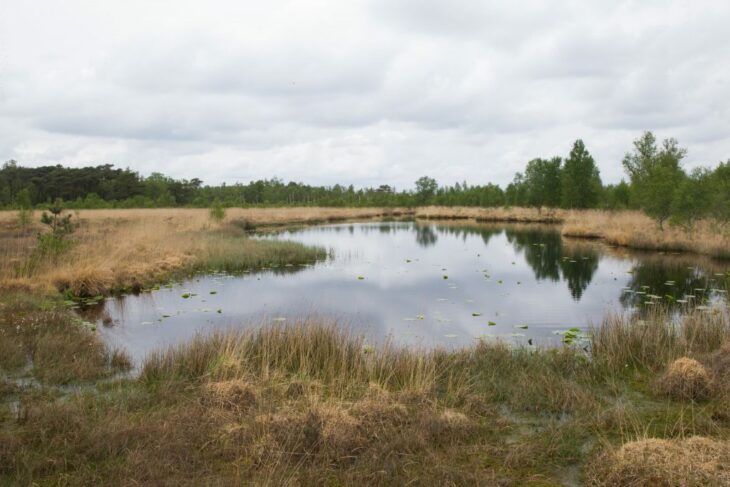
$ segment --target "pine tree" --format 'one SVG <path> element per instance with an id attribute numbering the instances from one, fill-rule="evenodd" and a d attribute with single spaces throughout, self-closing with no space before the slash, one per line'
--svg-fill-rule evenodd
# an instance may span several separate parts
<path id="1" fill-rule="evenodd" d="M 593 158 L 586 149 L 582 140 L 578 139 L 574 144 L 569 156 L 566 160 L 562 172 L 562 206 L 566 208 L 593 208 L 597 206 L 602 186 L 599 173 Z"/>

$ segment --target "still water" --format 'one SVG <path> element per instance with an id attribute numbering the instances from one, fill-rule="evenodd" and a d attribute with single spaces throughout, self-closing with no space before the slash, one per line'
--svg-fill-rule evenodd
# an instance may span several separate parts
<path id="1" fill-rule="evenodd" d="M 216 329 L 258 326 L 268 323 L 293 323 L 308 316 L 336 322 L 376 343 L 387 338 L 398 344 L 426 347 L 451 347 L 469 345 L 477 339 L 503 339 L 532 345 L 560 343 L 565 330 L 597 324 L 607 313 L 641 311 L 664 301 L 678 307 L 725 307 L 730 278 L 727 274 L 730 264 L 692 256 L 633 252 L 609 247 L 597 241 L 563 240 L 557 227 L 543 226 L 472 224 L 438 224 L 415 222 L 380 222 L 316 226 L 257 237 L 290 240 L 331 249 L 329 259 L 304 266 L 270 269 L 239 275 L 205 275 L 135 296 L 110 299 L 86 317 L 95 321 L 108 343 L 125 348 L 138 361 L 150 351 Z"/>

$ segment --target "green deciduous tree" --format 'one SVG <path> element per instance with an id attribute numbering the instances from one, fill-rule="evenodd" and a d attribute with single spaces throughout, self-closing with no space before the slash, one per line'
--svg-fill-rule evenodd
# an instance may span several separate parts
<path id="1" fill-rule="evenodd" d="M 507 187 L 505 194 L 505 204 L 509 206 L 526 206 L 527 202 L 528 188 L 524 176 L 521 172 L 517 172 L 514 177 L 512 182 Z"/>
<path id="2" fill-rule="evenodd" d="M 676 139 L 665 139 L 662 144 L 662 149 L 657 149 L 655 136 L 650 132 L 646 132 L 634 142 L 634 151 L 626 154 L 623 160 L 623 165 L 631 180 L 631 187 L 632 201 L 658 222 L 661 229 L 663 224 L 671 215 L 675 192 L 686 176 L 681 167 L 681 160 L 686 156 L 686 149 L 680 148 Z"/>
<path id="3" fill-rule="evenodd" d="M 701 218 L 707 214 L 712 201 L 711 180 L 711 171 L 705 168 L 698 168 L 688 177 L 684 178 L 674 192 L 671 207 L 671 216 L 670 223 L 682 226 L 687 232 L 691 233 L 697 220 Z"/>
<path id="4" fill-rule="evenodd" d="M 416 194 L 417 200 L 419 204 L 429 204 L 435 195 L 438 188 L 437 180 L 427 176 L 422 176 L 415 182 L 416 190 Z"/>
<path id="5" fill-rule="evenodd" d="M 561 201 L 561 167 L 562 161 L 560 157 L 555 157 L 551 159 L 534 159 L 528 162 L 524 176 L 524 182 L 526 186 L 526 200 L 527 205 L 538 208 L 545 206 L 550 207 L 556 207 L 560 205 Z"/>
<path id="6" fill-rule="evenodd" d="M 730 221 L 730 159 L 728 161 L 719 165 L 712 173 L 710 177 L 709 188 L 711 195 L 708 211 L 709 215 L 722 225 L 727 226 Z"/>
<path id="7" fill-rule="evenodd" d="M 608 185 L 604 187 L 601 207 L 612 210 L 616 210 L 629 208 L 630 204 L 630 187 L 623 179 L 620 183 L 613 185 Z"/>

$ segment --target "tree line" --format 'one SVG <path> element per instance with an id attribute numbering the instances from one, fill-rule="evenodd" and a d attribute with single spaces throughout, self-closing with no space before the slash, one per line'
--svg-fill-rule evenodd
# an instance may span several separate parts
<path id="1" fill-rule="evenodd" d="M 277 178 L 217 186 L 203 185 L 200 179 L 175 179 L 156 172 L 146 177 L 128 169 L 121 169 L 109 164 L 79 168 L 56 166 L 24 167 L 10 160 L 0 168 L 0 208 L 10 209 L 42 207 L 60 199 L 69 208 L 209 207 L 215 202 L 225 207 L 276 206 L 326 206 L 341 207 L 441 205 L 450 206 L 565 208 L 642 209 L 662 226 L 668 221 L 685 226 L 689 231 L 697 219 L 707 217 L 726 223 L 730 218 L 730 161 L 718 165 L 715 169 L 702 168 L 686 173 L 681 165 L 688 152 L 673 139 L 665 139 L 660 145 L 650 131 L 637 138 L 622 162 L 629 181 L 603 185 L 596 163 L 582 140 L 576 141 L 567 157 L 536 158 L 528 162 L 524 170 L 515 174 L 513 181 L 504 189 L 495 184 L 474 185 L 466 182 L 440 186 L 434 178 L 424 176 L 416 180 L 414 189 L 398 190 L 388 185 L 355 189 L 352 185 L 314 186 L 296 182 L 285 182 Z"/>

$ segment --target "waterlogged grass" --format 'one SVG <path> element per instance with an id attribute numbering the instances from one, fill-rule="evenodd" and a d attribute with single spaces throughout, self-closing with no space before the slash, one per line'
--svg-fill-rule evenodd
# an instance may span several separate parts
<path id="1" fill-rule="evenodd" d="M 93 328 L 68 311 L 59 299 L 51 297 L 46 298 L 18 293 L 6 293 L 0 302 L 0 371 L 2 375 L 26 380 L 31 378 L 44 384 L 63 384 L 93 381 L 104 378 L 129 370 L 131 363 L 124 352 L 110 349 L 99 340 Z"/>
<path id="2" fill-rule="evenodd" d="M 334 323 L 304 322 L 274 325 L 257 330 L 201 336 L 188 343 L 148 356 L 138 378 L 98 384 L 95 391 L 61 396 L 30 390 L 8 393 L 20 398 L 17 414 L 0 416 L 0 483 L 79 484 L 221 484 L 444 485 L 560 485 L 566 482 L 601 485 L 607 459 L 624 443 L 644 438 L 677 439 L 699 435 L 724 445 L 730 435 L 730 361 L 730 326 L 726 315 L 696 311 L 675 327 L 666 326 L 670 315 L 659 308 L 644 318 L 610 317 L 592 332 L 588 349 L 572 345 L 546 350 L 482 341 L 467 349 L 452 351 L 418 351 L 387 346 L 374 347 Z M 683 356 L 693 357 L 713 381 L 707 396 L 697 401 L 671 398 L 659 385 L 669 364 Z"/>
<path id="3" fill-rule="evenodd" d="M 231 235 L 224 233 L 217 233 L 208 237 L 208 241 L 203 253 L 191 267 L 196 272 L 215 271 L 233 273 L 264 268 L 280 269 L 314 263 L 327 257 L 328 251 L 320 247 L 309 247 L 299 243 L 284 241 L 252 239 L 238 235 Z"/>

